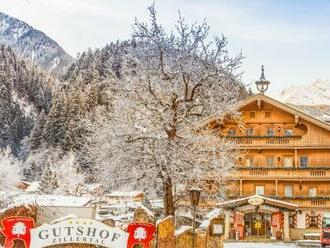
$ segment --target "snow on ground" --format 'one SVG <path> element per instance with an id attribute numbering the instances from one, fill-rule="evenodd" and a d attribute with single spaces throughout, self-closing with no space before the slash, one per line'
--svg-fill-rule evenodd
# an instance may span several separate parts
<path id="1" fill-rule="evenodd" d="M 250 242 L 252 243 L 246 242 L 227 242 L 229 243 L 225 243 L 224 248 L 301 248 L 306 247 L 310 248 L 315 247 L 322 247 L 318 244 L 313 244 L 315 243 L 306 244 L 308 243 L 297 245 L 299 244 L 289 243 L 256 243 Z"/>

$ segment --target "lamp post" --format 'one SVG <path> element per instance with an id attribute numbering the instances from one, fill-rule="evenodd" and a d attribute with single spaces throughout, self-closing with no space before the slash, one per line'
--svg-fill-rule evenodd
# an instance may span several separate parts
<path id="1" fill-rule="evenodd" d="M 196 213 L 197 207 L 199 203 L 201 191 L 201 189 L 197 188 L 191 188 L 190 191 L 190 197 L 191 205 L 193 208 L 193 234 L 192 247 L 194 248 L 195 246 L 195 238 L 196 220 Z"/>

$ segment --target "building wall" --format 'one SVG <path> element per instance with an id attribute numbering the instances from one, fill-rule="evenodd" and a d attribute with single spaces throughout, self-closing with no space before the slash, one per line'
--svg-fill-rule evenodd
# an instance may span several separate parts
<path id="1" fill-rule="evenodd" d="M 241 107 L 241 121 L 229 118 L 224 120 L 219 131 L 220 135 L 234 140 L 239 144 L 242 152 L 237 161 L 238 171 L 235 175 L 239 183 L 230 185 L 231 197 L 254 195 L 256 185 L 264 185 L 265 196 L 278 197 L 278 198 L 299 204 L 300 208 L 326 208 L 330 209 L 330 131 L 320 126 L 315 125 L 306 117 L 299 117 L 285 111 L 278 106 L 272 105 L 264 100 L 259 103 L 256 101 Z M 285 196 L 285 185 L 292 185 L 293 189 L 293 197 L 289 198 Z M 309 189 L 314 187 L 317 189 L 317 198 L 311 198 L 309 194 Z M 292 158 L 292 168 L 285 167 L 284 164 L 287 157 Z M 301 157 L 307 157 L 307 168 L 302 168 Z M 267 137 L 267 129 L 271 127 L 274 131 L 274 137 Z M 294 133 L 289 137 L 284 134 L 290 130 Z M 249 128 L 253 128 L 253 133 L 248 134 Z M 273 161 L 272 166 L 269 165 L 271 159 Z"/>
<path id="2" fill-rule="evenodd" d="M 278 184 L 278 197 L 285 197 L 285 185 L 293 185 L 293 197 L 308 197 L 309 189 L 311 187 L 317 187 L 317 195 L 321 197 L 325 197 L 330 195 L 330 184 L 327 182 L 306 182 L 302 183 L 294 181 L 279 181 Z M 265 188 L 265 196 L 275 196 L 276 190 L 276 185 L 274 181 L 263 181 L 260 180 L 256 181 L 242 181 L 243 196 L 246 196 L 255 194 L 255 185 L 263 185 Z M 237 184 L 236 187 L 240 187 Z M 235 190 L 238 191 L 238 189 Z"/>
<path id="3" fill-rule="evenodd" d="M 37 224 L 49 223 L 57 219 L 62 218 L 69 215 L 74 215 L 81 218 L 90 219 L 95 219 L 96 215 L 96 207 L 94 206 L 71 207 L 68 206 L 45 206 L 39 208 L 37 218 Z"/>
<path id="4" fill-rule="evenodd" d="M 249 157 L 253 162 L 252 166 L 261 167 L 266 167 L 268 166 L 267 162 L 267 158 L 271 157 L 274 159 L 274 163 L 273 167 L 284 167 L 284 157 L 291 157 L 293 160 L 293 167 L 300 167 L 300 157 L 305 156 L 308 158 L 308 163 L 309 167 L 330 167 L 330 151 L 326 149 L 297 149 L 297 161 L 295 158 L 295 149 L 268 149 L 260 150 L 253 149 L 246 151 L 241 155 L 237 161 L 237 165 L 241 166 L 245 166 L 247 165 L 246 161 Z"/>

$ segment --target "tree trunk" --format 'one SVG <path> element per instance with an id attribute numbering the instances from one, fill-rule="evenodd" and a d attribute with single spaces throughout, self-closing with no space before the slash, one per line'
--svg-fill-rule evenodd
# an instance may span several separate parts
<path id="1" fill-rule="evenodd" d="M 170 179 L 166 179 L 163 183 L 164 191 L 163 198 L 164 202 L 165 214 L 167 216 L 171 215 L 174 216 L 174 212 L 175 212 L 173 194 L 173 189 L 172 180 Z"/>

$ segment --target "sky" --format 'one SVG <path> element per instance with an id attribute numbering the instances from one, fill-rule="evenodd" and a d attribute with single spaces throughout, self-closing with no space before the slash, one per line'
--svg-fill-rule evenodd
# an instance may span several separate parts
<path id="1" fill-rule="evenodd" d="M 233 56 L 242 52 L 244 57 L 242 68 L 243 73 L 242 82 L 254 88 L 253 82 L 260 77 L 260 66 L 264 64 L 266 76 L 272 83 L 269 89 L 270 93 L 276 93 L 290 85 L 304 85 L 309 84 L 319 79 L 330 79 L 330 1 L 326 0 L 225 0 L 156 0 L 159 21 L 169 30 L 173 29 L 179 10 L 189 23 L 200 22 L 205 18 L 211 27 L 210 33 L 213 37 L 223 35 L 228 38 L 228 49 Z M 148 18 L 147 7 L 152 4 L 152 0 L 0 0 L 0 11 L 22 20 L 42 31 L 55 40 L 70 54 L 76 58 L 77 53 L 90 48 L 104 47 L 108 42 L 129 38 L 132 31 L 132 25 L 135 19 L 144 20 Z"/>

